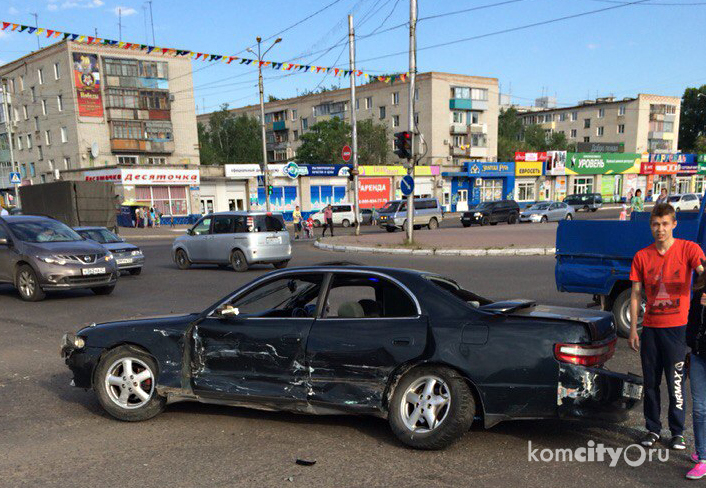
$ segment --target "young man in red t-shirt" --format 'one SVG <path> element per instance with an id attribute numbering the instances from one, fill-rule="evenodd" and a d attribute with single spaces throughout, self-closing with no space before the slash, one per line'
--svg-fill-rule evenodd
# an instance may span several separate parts
<path id="1" fill-rule="evenodd" d="M 644 413 L 648 432 L 640 443 L 648 448 L 659 440 L 661 431 L 660 410 L 660 385 L 662 374 L 666 376 L 669 398 L 668 422 L 672 437 L 669 444 L 672 449 L 686 449 L 683 433 L 685 418 L 685 371 L 684 366 L 687 350 L 685 333 L 689 309 L 692 272 L 703 273 L 704 252 L 695 242 L 673 238 L 673 231 L 677 224 L 674 208 L 665 202 L 654 205 L 650 218 L 650 226 L 655 243 L 637 252 L 633 260 L 630 276 L 632 287 L 630 307 L 631 323 L 629 346 L 636 351 L 640 350 L 644 383 Z M 637 317 L 644 290 L 646 304 L 641 340 L 637 332 Z"/>

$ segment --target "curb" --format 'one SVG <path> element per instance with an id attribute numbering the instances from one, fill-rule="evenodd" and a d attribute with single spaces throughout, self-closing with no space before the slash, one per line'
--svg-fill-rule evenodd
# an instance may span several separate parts
<path id="1" fill-rule="evenodd" d="M 317 240 L 314 243 L 314 247 L 324 250 L 336 252 L 364 252 L 386 254 L 420 255 L 457 256 L 465 256 L 472 257 L 491 256 L 495 257 L 502 256 L 521 256 L 544 255 L 555 255 L 556 248 L 524 248 L 484 249 L 414 249 L 373 247 L 345 246 L 322 243 Z"/>

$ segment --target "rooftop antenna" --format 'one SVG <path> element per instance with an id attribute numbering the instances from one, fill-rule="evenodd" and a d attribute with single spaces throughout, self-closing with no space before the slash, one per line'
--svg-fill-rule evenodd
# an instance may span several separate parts
<path id="1" fill-rule="evenodd" d="M 98 37 L 98 32 L 97 28 L 94 28 L 94 34 L 97 39 Z"/>
<path id="2" fill-rule="evenodd" d="M 146 1 L 149 6 L 150 14 L 150 18 L 152 34 L 152 43 L 153 47 L 156 44 L 154 30 L 153 12 L 152 9 L 152 0 Z"/>
<path id="3" fill-rule="evenodd" d="M 148 26 L 147 21 L 147 4 L 146 2 L 142 4 L 143 11 L 143 15 L 145 34 L 145 45 L 149 44 Z"/>
<path id="4" fill-rule="evenodd" d="M 35 32 L 38 27 L 38 14 L 36 13 L 31 13 L 29 14 L 35 18 Z M 37 41 L 38 49 L 41 49 L 40 38 L 39 34 L 38 36 L 37 34 Z"/>
<path id="5" fill-rule="evenodd" d="M 121 14 L 122 16 L 121 11 L 122 11 L 120 7 L 118 9 L 118 13 L 119 21 L 118 19 L 119 35 L 119 41 L 123 40 L 122 39 L 122 33 Z"/>

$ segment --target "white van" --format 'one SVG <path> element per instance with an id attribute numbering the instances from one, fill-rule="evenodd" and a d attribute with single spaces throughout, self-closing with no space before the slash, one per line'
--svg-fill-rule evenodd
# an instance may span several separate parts
<path id="1" fill-rule="evenodd" d="M 347 203 L 341 203 L 337 204 L 332 204 L 332 217 L 334 226 L 339 226 L 348 227 L 355 224 L 355 216 L 353 204 Z M 317 212 L 310 215 L 313 220 L 315 227 L 321 227 L 325 222 L 323 214 L 323 208 Z"/>

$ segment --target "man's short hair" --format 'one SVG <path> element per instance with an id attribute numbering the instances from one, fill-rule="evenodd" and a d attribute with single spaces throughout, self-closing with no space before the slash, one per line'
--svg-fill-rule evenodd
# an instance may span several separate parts
<path id="1" fill-rule="evenodd" d="M 676 220 L 675 210 L 670 203 L 656 203 L 651 212 L 650 219 L 650 223 L 654 217 L 655 218 L 667 216 L 671 216 L 673 220 L 677 221 Z"/>

